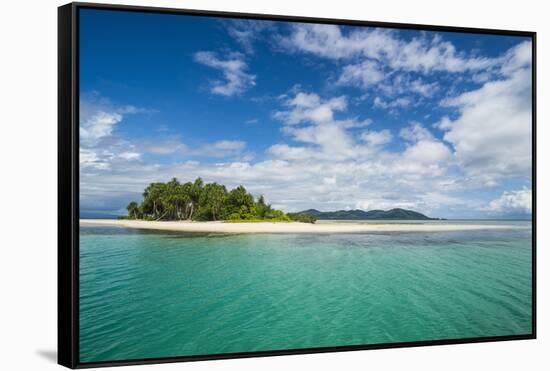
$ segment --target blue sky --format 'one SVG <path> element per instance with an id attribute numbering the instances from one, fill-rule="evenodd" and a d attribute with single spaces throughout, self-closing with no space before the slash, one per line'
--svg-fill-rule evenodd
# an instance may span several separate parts
<path id="1" fill-rule="evenodd" d="M 81 209 L 84 214 L 119 214 L 130 200 L 140 200 L 142 189 L 151 181 L 166 181 L 175 176 L 183 182 L 199 176 L 232 187 L 243 183 L 255 195 L 263 194 L 275 206 L 291 212 L 314 207 L 321 210 L 410 208 L 436 217 L 459 218 L 527 217 L 531 212 L 531 68 L 530 39 L 517 37 L 291 23 L 84 9 L 80 16 L 81 162 Z"/>

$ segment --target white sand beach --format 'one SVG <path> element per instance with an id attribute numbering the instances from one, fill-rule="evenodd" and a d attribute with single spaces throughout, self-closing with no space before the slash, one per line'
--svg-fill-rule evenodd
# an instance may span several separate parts
<path id="1" fill-rule="evenodd" d="M 179 221 L 152 221 L 130 220 L 90 219 L 80 219 L 80 225 L 100 225 L 117 226 L 138 229 L 159 230 L 183 232 L 228 233 L 348 233 L 371 232 L 411 232 L 416 231 L 427 232 L 452 231 L 507 229 L 516 229 L 525 227 L 513 225 L 469 224 L 442 224 L 430 223 L 422 224 L 418 223 L 404 224 L 395 223 L 379 224 L 335 222 L 333 223 L 325 221 L 314 224 L 296 222 L 284 223 L 261 222 L 249 223 L 226 223 L 221 221 L 209 222 Z"/>

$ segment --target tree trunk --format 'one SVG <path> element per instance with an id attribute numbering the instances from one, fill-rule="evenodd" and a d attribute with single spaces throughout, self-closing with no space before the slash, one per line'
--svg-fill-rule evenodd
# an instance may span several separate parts
<path id="1" fill-rule="evenodd" d="M 192 217 L 194 210 L 194 206 L 192 202 L 191 205 L 190 203 L 191 208 L 189 216 L 189 218 L 187 219 L 191 220 L 192 218 Z"/>
<path id="2" fill-rule="evenodd" d="M 165 213 L 157 219 L 155 220 L 158 221 L 164 217 L 168 212 L 168 211 L 169 210 L 165 211 Z"/>

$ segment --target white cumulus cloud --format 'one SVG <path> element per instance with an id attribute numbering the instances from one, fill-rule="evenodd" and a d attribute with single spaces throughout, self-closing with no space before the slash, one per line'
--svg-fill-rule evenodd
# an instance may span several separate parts
<path id="1" fill-rule="evenodd" d="M 256 84 L 256 76 L 247 72 L 248 67 L 242 54 L 234 52 L 228 54 L 225 59 L 219 57 L 216 53 L 208 51 L 200 51 L 194 54 L 195 61 L 202 64 L 220 71 L 223 74 L 224 80 L 212 80 L 210 89 L 211 93 L 226 96 L 232 96 L 241 94 Z"/>
<path id="2" fill-rule="evenodd" d="M 458 108 L 459 116 L 453 120 L 446 117 L 437 126 L 445 131 L 444 139 L 453 145 L 457 159 L 469 175 L 483 178 L 490 185 L 502 178 L 519 177 L 530 177 L 532 156 L 532 126 L 531 65 L 524 52 L 530 48 L 530 43 L 523 43 L 511 50 L 502 68 L 505 73 L 502 77 L 487 82 L 480 88 L 443 101 L 444 106 Z"/>
<path id="3" fill-rule="evenodd" d="M 519 190 L 503 192 L 500 197 L 490 202 L 487 209 L 494 212 L 501 213 L 511 213 L 518 212 L 522 213 L 531 214 L 532 210 L 532 193 L 531 189 L 525 188 Z"/>
<path id="4" fill-rule="evenodd" d="M 126 115 L 148 111 L 131 105 L 121 106 L 116 106 L 111 103 L 110 100 L 101 96 L 97 93 L 91 93 L 89 94 L 84 94 L 80 102 L 80 139 L 84 144 L 93 145 L 103 138 L 111 136 L 117 124 L 121 122 Z"/>

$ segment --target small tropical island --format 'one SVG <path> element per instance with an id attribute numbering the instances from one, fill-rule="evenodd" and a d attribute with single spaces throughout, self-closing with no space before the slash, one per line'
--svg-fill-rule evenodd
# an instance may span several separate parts
<path id="1" fill-rule="evenodd" d="M 229 190 L 223 185 L 215 182 L 205 183 L 200 177 L 191 182 L 182 183 L 174 178 L 167 182 L 154 182 L 144 189 L 142 202 L 131 201 L 127 206 L 127 214 L 115 220 L 105 219 L 81 219 L 79 223 L 90 225 L 109 225 L 129 228 L 183 232 L 218 233 L 346 233 L 408 231 L 440 231 L 517 228 L 504 225 L 454 223 L 439 223 L 445 219 L 432 218 L 414 211 L 396 208 L 388 210 L 344 210 L 324 212 L 313 209 L 292 213 L 273 208 L 262 195 L 256 198 L 241 185 Z"/>
<path id="2" fill-rule="evenodd" d="M 123 219 L 153 221 L 214 221 L 237 222 L 295 222 L 315 223 L 316 217 L 307 213 L 287 213 L 273 208 L 270 204 L 266 203 L 264 196 L 260 195 L 257 199 L 241 185 L 229 191 L 225 186 L 217 183 L 206 183 L 199 177 L 193 182 L 180 183 L 175 177 L 166 183 L 158 182 L 152 183 L 143 191 L 143 201 L 139 204 L 134 201 L 130 202 L 127 207 L 128 215 L 120 218 Z"/>

